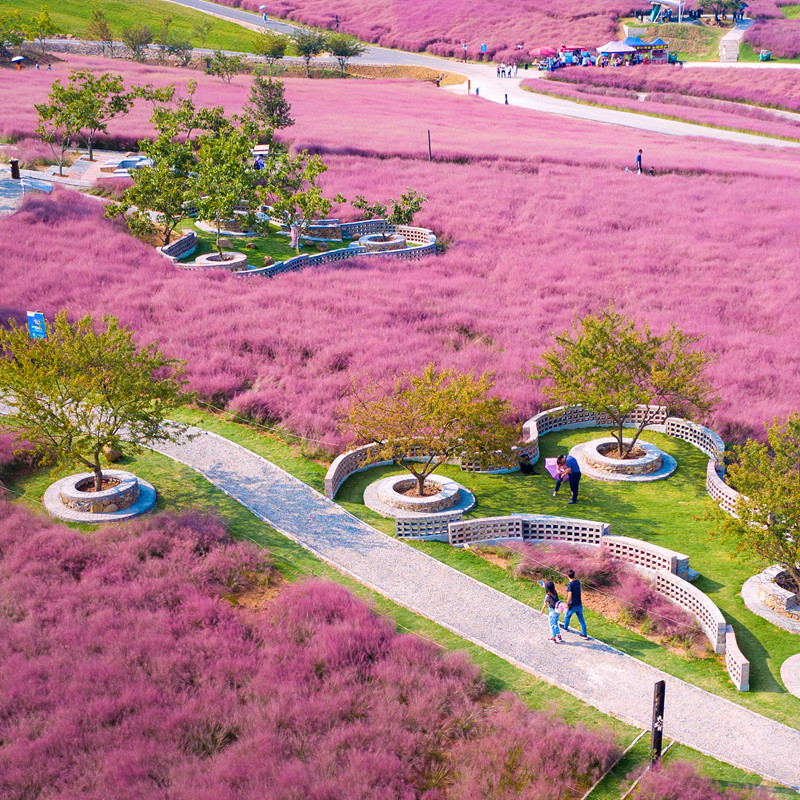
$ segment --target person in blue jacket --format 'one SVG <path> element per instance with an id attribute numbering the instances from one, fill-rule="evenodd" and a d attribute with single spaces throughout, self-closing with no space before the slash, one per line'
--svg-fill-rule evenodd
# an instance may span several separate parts
<path id="1" fill-rule="evenodd" d="M 561 485 L 564 480 L 568 480 L 572 496 L 568 504 L 573 504 L 577 502 L 579 484 L 581 476 L 581 472 L 580 467 L 577 461 L 573 456 L 563 454 L 558 456 L 557 463 L 559 470 L 559 477 L 556 482 L 555 490 L 552 496 L 556 496 Z"/>

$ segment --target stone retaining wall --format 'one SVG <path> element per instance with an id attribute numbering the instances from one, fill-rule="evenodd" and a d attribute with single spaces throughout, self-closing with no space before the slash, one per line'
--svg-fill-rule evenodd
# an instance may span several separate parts
<path id="1" fill-rule="evenodd" d="M 608 534 L 602 538 L 602 546 L 607 548 L 617 558 L 631 564 L 651 570 L 664 570 L 679 576 L 685 580 L 688 576 L 689 570 L 689 556 L 662 547 L 645 541 L 623 536 L 616 536 Z"/>
<path id="2" fill-rule="evenodd" d="M 715 461 L 712 459 L 707 463 L 706 480 L 706 488 L 708 493 L 719 505 L 724 511 L 732 516 L 736 516 L 735 510 L 740 494 L 726 483 L 718 471 Z"/>
<path id="3" fill-rule="evenodd" d="M 451 545 L 458 546 L 506 538 L 543 543 L 553 541 L 580 544 L 599 544 L 610 528 L 607 523 L 545 515 L 520 514 L 511 516 L 472 519 L 450 524 L 449 530 L 449 541 Z"/>
<path id="4" fill-rule="evenodd" d="M 725 632 L 725 655 L 726 667 L 731 679 L 738 691 L 749 691 L 749 681 L 750 663 L 740 651 L 736 638 L 735 633 L 730 625 L 726 625 Z"/>
<path id="5" fill-rule="evenodd" d="M 195 231 L 191 230 L 184 230 L 182 236 L 165 246 L 157 248 L 160 253 L 171 262 L 175 263 L 181 258 L 185 257 L 193 253 L 197 247 L 197 236 Z"/>

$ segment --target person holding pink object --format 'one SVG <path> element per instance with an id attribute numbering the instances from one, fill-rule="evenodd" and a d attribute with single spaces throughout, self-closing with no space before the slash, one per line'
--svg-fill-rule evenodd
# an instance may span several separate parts
<path id="1" fill-rule="evenodd" d="M 545 608 L 548 608 L 548 619 L 551 633 L 550 642 L 554 643 L 563 642 L 559 628 L 559 620 L 561 609 L 564 605 L 559 599 L 555 586 L 554 581 L 548 581 L 544 584 L 545 592 L 545 599 L 540 613 L 544 613 Z"/>

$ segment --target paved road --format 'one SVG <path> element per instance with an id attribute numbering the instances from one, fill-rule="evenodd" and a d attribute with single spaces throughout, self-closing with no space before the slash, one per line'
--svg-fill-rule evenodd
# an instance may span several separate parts
<path id="1" fill-rule="evenodd" d="M 519 85 L 524 77 L 539 77 L 535 71 L 522 71 L 516 79 L 497 78 L 494 65 L 461 62 L 420 53 L 413 53 L 369 45 L 366 53 L 357 60 L 365 64 L 422 66 L 441 71 L 459 72 L 467 77 L 473 94 L 477 86 L 481 96 L 492 102 L 511 105 L 546 113 L 615 125 L 666 135 L 691 136 L 743 144 L 794 149 L 800 148 L 799 143 L 696 125 L 688 123 L 584 105 L 524 91 Z M 254 29 L 269 29 L 288 35 L 298 29 L 290 24 L 269 19 L 265 22 L 258 15 L 239 9 L 222 6 L 207 0 L 168 0 L 174 3 L 230 20 Z M 453 94 L 466 93 L 467 86 L 447 87 Z"/>
<path id="2" fill-rule="evenodd" d="M 189 442 L 157 446 L 156 450 L 194 469 L 276 529 L 359 582 L 541 678 L 559 686 L 596 707 L 641 728 L 649 727 L 654 682 L 663 678 L 667 684 L 666 735 L 717 758 L 795 788 L 800 788 L 800 732 L 683 682 L 595 640 L 585 641 L 566 633 L 563 646 L 547 642 L 546 621 L 535 610 L 374 529 L 289 474 L 250 451 L 215 434 L 193 428 L 197 436 Z"/>

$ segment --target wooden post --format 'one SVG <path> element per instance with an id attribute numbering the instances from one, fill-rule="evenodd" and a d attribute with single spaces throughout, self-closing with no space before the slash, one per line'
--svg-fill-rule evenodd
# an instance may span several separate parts
<path id="1" fill-rule="evenodd" d="M 428 144 L 429 158 L 429 162 L 432 161 L 431 137 L 431 135 L 430 130 L 427 131 Z"/>
<path id="2" fill-rule="evenodd" d="M 655 683 L 654 688 L 653 711 L 651 733 L 651 765 L 655 765 L 660 762 L 662 753 L 662 747 L 664 716 L 665 692 L 665 681 L 662 680 Z"/>

